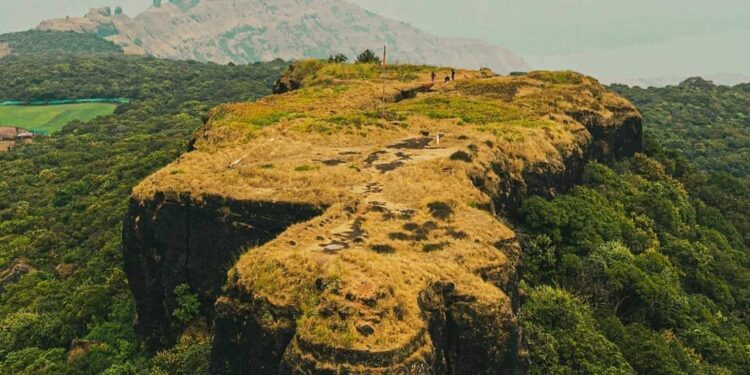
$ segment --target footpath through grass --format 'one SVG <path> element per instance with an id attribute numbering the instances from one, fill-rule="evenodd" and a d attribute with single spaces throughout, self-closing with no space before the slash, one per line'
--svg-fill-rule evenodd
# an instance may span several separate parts
<path id="1" fill-rule="evenodd" d="M 80 104 L 44 105 L 18 105 L 0 106 L 0 125 L 5 126 L 15 126 L 31 130 L 51 133 L 59 130 L 65 125 L 74 120 L 88 121 L 100 116 L 112 115 L 118 104 L 106 103 L 82 103 Z"/>

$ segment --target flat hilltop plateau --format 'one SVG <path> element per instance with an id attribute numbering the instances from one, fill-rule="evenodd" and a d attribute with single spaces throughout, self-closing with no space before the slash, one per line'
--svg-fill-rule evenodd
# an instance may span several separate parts
<path id="1" fill-rule="evenodd" d="M 641 115 L 628 101 L 608 91 L 594 79 L 571 72 L 537 72 L 501 77 L 489 71 L 457 70 L 453 81 L 442 80 L 452 69 L 405 65 L 338 64 L 309 59 L 293 64 L 276 84 L 276 94 L 251 103 L 224 104 L 214 109 L 207 123 L 196 132 L 188 153 L 143 181 L 134 189 L 124 227 L 125 267 L 137 305 L 139 330 L 154 348 L 169 345 L 185 332 L 197 329 L 176 319 L 172 313 L 179 304 L 174 290 L 185 284 L 199 297 L 205 330 L 214 332 L 211 371 L 218 374 L 338 373 L 517 373 L 525 366 L 517 322 L 520 245 L 510 222 L 522 201 L 531 194 L 552 197 L 577 184 L 587 160 L 609 162 L 641 151 Z"/>

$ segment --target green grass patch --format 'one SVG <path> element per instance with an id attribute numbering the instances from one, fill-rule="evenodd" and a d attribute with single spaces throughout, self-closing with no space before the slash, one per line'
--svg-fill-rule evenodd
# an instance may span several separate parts
<path id="1" fill-rule="evenodd" d="M 555 84 L 568 84 L 575 85 L 582 84 L 584 76 L 578 73 L 571 71 L 536 71 L 528 74 L 528 77 L 536 79 L 542 81 Z"/>
<path id="2" fill-rule="evenodd" d="M 517 109 L 496 101 L 484 101 L 458 96 L 432 96 L 427 98 L 403 102 L 395 109 L 402 113 L 414 115 L 423 115 L 433 119 L 459 119 L 461 122 L 481 125 L 496 122 L 504 122 L 522 119 L 525 116 Z"/>
<path id="3" fill-rule="evenodd" d="M 319 170 L 321 167 L 318 165 L 301 165 L 295 168 L 296 173 L 297 172 L 306 172 Z"/>
<path id="4" fill-rule="evenodd" d="M 292 119 L 295 115 L 294 113 L 285 111 L 279 111 L 277 112 L 273 112 L 269 114 L 255 117 L 250 120 L 251 125 L 263 128 L 277 123 L 284 119 Z"/>
<path id="5" fill-rule="evenodd" d="M 384 67 L 378 64 L 373 64 L 329 63 L 325 61 L 312 59 L 295 62 L 285 74 L 296 80 L 303 82 L 303 86 L 319 85 L 333 82 L 336 80 L 372 80 L 382 78 L 407 82 L 416 79 L 421 74 L 436 70 L 437 68 L 424 65 L 389 65 Z"/>
<path id="6" fill-rule="evenodd" d="M 504 81 L 493 79 L 487 79 L 483 80 L 474 80 L 458 81 L 456 85 L 457 90 L 465 94 L 475 96 L 483 96 L 502 99 L 502 100 L 509 101 L 513 100 L 519 88 L 527 84 L 526 82 L 518 81 Z"/>
<path id="7" fill-rule="evenodd" d="M 112 114 L 115 110 L 118 104 L 104 103 L 83 103 L 81 104 L 49 105 L 20 105 L 0 106 L 0 124 L 8 126 L 15 126 L 35 131 L 47 132 L 51 133 L 59 130 L 67 124 L 75 120 L 88 121 L 98 117 Z"/>

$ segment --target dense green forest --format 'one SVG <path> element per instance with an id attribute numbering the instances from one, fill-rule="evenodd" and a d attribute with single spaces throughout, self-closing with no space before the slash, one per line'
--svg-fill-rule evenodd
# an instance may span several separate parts
<path id="1" fill-rule="evenodd" d="M 646 153 L 610 166 L 590 162 L 581 185 L 551 200 L 532 198 L 525 202 L 516 221 L 524 245 L 523 304 L 519 316 L 531 374 L 750 374 L 750 219 L 750 197 L 747 149 L 750 90 L 743 86 L 725 89 L 694 79 L 679 86 L 649 90 L 614 86 L 643 110 L 647 129 Z M 0 156 L 0 272 L 25 269 L 32 271 L 0 286 L 0 374 L 206 374 L 210 338 L 190 334 L 179 346 L 153 356 L 145 351 L 133 330 L 134 305 L 121 264 L 121 222 L 130 190 L 137 182 L 184 152 L 193 132 L 205 120 L 209 109 L 219 103 L 251 100 L 269 93 L 285 62 L 239 66 L 225 66 L 106 54 L 79 56 L 13 56 L 0 60 L 0 101 L 123 97 L 132 101 L 119 105 L 114 114 L 85 123 L 73 122 L 54 135 Z"/>
<path id="2" fill-rule="evenodd" d="M 588 164 L 583 185 L 550 201 L 539 198 L 528 199 L 522 210 L 522 223 L 528 234 L 524 247 L 526 303 L 522 307 L 521 320 L 530 352 L 533 374 L 604 373 L 675 374 L 750 374 L 750 314 L 750 278 L 747 247 L 732 224 L 718 210 L 693 195 L 656 160 L 640 155 L 609 168 L 595 163 Z"/>
<path id="3" fill-rule="evenodd" d="M 750 187 L 750 84 L 724 88 L 695 77 L 675 87 L 641 89 L 617 85 L 612 88 L 633 101 L 644 114 L 646 130 L 646 155 L 640 155 L 610 167 L 592 163 L 587 167 L 582 185 L 550 201 L 539 198 L 528 199 L 521 211 L 520 224 L 526 234 L 524 241 L 524 288 L 526 298 L 520 318 L 529 350 L 531 374 L 750 374 Z"/>
<path id="4" fill-rule="evenodd" d="M 750 221 L 747 216 L 750 211 L 750 84 L 743 84 L 732 87 L 715 85 L 700 78 L 692 78 L 677 86 L 643 89 L 616 85 L 611 88 L 635 103 L 642 112 L 647 124 L 646 145 L 650 153 L 656 156 L 673 176 L 681 182 L 693 196 L 719 212 L 738 232 L 728 238 L 741 238 L 747 248 L 750 244 Z"/>
<path id="5" fill-rule="evenodd" d="M 664 148 L 684 157 L 703 170 L 714 172 L 725 172 L 740 178 L 750 177 L 750 98 L 750 84 L 743 84 L 732 87 L 716 85 L 700 78 L 691 78 L 676 86 L 647 89 L 617 85 L 610 87 L 615 91 L 628 98 L 640 109 L 647 120 L 651 134 Z"/>
<path id="6" fill-rule="evenodd" d="M 193 131 L 203 123 L 210 108 L 222 102 L 247 101 L 269 94 L 273 83 L 287 64 L 280 62 L 242 66 L 225 66 L 112 55 L 69 56 L 14 56 L 0 60 L 0 101 L 60 98 L 120 97 L 131 98 L 130 103 L 119 105 L 114 115 L 99 118 L 87 123 L 73 122 L 51 137 L 37 139 L 34 143 L 0 155 L 0 271 L 29 267 L 33 270 L 16 281 L 0 285 L 0 374 L 130 374 L 146 372 L 172 374 L 180 365 L 199 372 L 201 365 L 187 362 L 182 357 L 199 358 L 206 345 L 185 345 L 152 359 L 142 348 L 133 331 L 134 305 L 121 265 L 121 223 L 131 188 L 146 176 L 185 152 Z"/>
<path id="7" fill-rule="evenodd" d="M 60 54 L 103 53 L 121 53 L 123 49 L 111 42 L 92 34 L 87 34 L 71 32 L 59 32 L 30 30 L 30 31 L 12 33 L 4 34 L 0 34 L 0 43 L 7 43 L 14 54 Z"/>

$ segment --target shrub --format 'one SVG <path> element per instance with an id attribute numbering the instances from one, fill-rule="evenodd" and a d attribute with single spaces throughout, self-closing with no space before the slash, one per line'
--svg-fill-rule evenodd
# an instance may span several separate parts
<path id="1" fill-rule="evenodd" d="M 173 312 L 173 316 L 183 323 L 188 323 L 198 316 L 200 309 L 200 303 L 196 294 L 191 293 L 190 285 L 184 284 L 179 284 L 174 291 L 178 306 Z"/>
<path id="2" fill-rule="evenodd" d="M 357 57 L 356 62 L 360 64 L 379 64 L 380 62 L 380 58 L 372 51 L 373 50 L 367 49 Z"/>
<path id="3" fill-rule="evenodd" d="M 340 53 L 335 55 L 330 55 L 328 61 L 330 63 L 345 63 L 349 60 L 347 56 L 343 54 Z"/>

